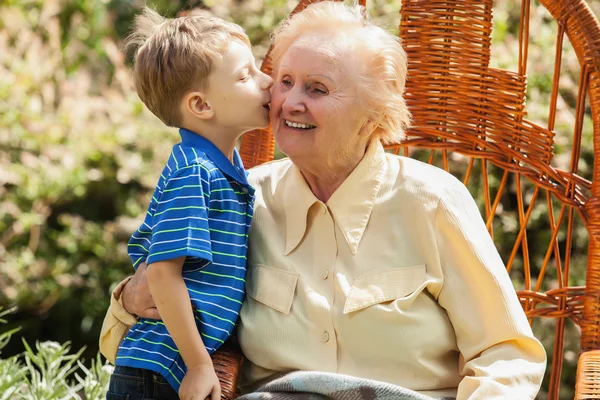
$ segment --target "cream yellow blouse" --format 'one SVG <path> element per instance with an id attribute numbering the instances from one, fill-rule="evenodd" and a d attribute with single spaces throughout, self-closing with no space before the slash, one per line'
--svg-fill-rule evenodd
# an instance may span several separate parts
<path id="1" fill-rule="evenodd" d="M 546 357 L 543 347 L 533 336 L 509 278 L 472 197 L 462 183 L 442 170 L 411 159 L 387 154 L 378 142 L 372 142 L 363 160 L 325 204 L 316 199 L 297 168 L 288 160 L 277 161 L 252 169 L 251 184 L 257 189 L 254 218 L 249 236 L 249 265 L 247 281 L 247 299 L 242 309 L 238 337 L 247 360 L 243 379 L 250 384 L 279 372 L 293 370 L 312 370 L 341 373 L 393 383 L 434 396 L 452 395 L 459 399 L 529 399 L 535 397 L 544 373 Z"/>
<path id="2" fill-rule="evenodd" d="M 248 295 L 241 312 L 239 339 L 246 359 L 242 379 L 246 391 L 277 373 L 293 370 L 311 370 L 341 373 L 393 383 L 433 396 L 456 396 L 457 400 L 494 399 L 534 399 L 539 388 L 546 364 L 546 355 L 540 342 L 534 338 L 502 262 L 487 231 L 474 201 L 463 184 L 442 170 L 411 159 L 387 154 L 377 141 L 372 141 L 362 161 L 326 204 L 316 199 L 297 168 L 288 160 L 277 161 L 252 169 L 249 182 L 256 188 L 255 214 L 250 233 L 247 285 Z M 117 328 L 125 319 L 121 305 L 114 300 L 105 321 L 101 342 L 104 354 L 111 353 L 120 340 Z"/>

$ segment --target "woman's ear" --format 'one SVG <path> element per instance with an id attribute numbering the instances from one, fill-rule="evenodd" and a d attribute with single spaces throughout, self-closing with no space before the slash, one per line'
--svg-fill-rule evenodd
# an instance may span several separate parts
<path id="1" fill-rule="evenodd" d="M 190 92 L 185 96 L 184 101 L 184 108 L 186 112 L 190 114 L 194 118 L 196 118 L 204 120 L 208 120 L 214 117 L 214 111 L 203 93 L 199 92 Z"/>
<path id="2" fill-rule="evenodd" d="M 370 120 L 366 120 L 359 132 L 359 136 L 366 138 L 369 138 L 374 132 L 377 126 L 377 122 Z"/>

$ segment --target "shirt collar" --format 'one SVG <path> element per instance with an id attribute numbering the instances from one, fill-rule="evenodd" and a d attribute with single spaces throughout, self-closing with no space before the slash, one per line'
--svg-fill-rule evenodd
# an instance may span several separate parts
<path id="1" fill-rule="evenodd" d="M 307 217 L 310 207 L 314 204 L 320 202 L 314 195 L 305 180 L 299 169 L 293 163 L 285 176 L 285 182 L 283 194 L 284 213 L 286 221 L 286 243 L 284 255 L 287 255 L 295 249 L 304 236 L 307 224 Z"/>
<path id="2" fill-rule="evenodd" d="M 371 215 L 373 206 L 387 170 L 386 157 L 384 149 L 378 138 L 373 138 L 370 142 L 364 157 L 352 172 L 330 198 L 327 205 L 332 214 L 335 221 L 342 231 L 352 253 L 355 255 Z M 285 256 L 296 248 L 304 236 L 307 225 L 307 218 L 309 210 L 314 204 L 320 202 L 313 194 L 298 168 L 293 163 L 286 176 L 286 184 L 284 190 L 284 201 L 286 224 L 286 237 Z"/>
<path id="3" fill-rule="evenodd" d="M 219 170 L 226 174 L 239 183 L 245 186 L 249 186 L 247 179 L 247 173 L 244 168 L 243 163 L 237 149 L 234 149 L 233 159 L 233 163 L 210 141 L 202 136 L 184 128 L 180 128 L 179 131 L 183 145 L 193 147 L 199 149 L 206 154 Z"/>

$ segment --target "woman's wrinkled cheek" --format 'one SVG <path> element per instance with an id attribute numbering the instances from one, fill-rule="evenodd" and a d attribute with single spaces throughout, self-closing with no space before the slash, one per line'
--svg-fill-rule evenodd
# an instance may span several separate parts
<path id="1" fill-rule="evenodd" d="M 280 114 L 281 107 L 282 103 L 281 94 L 279 90 L 271 87 L 271 92 L 270 113 L 270 117 L 271 123 L 274 129 L 277 122 Z"/>

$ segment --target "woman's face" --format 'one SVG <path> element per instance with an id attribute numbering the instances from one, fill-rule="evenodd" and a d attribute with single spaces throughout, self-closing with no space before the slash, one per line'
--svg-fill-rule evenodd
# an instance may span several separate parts
<path id="1" fill-rule="evenodd" d="M 314 35 L 301 37 L 294 42 L 283 56 L 276 74 L 272 90 L 271 107 L 271 117 L 273 130 L 276 141 L 281 150 L 291 158 L 310 157 L 314 159 L 343 157 L 356 152 L 359 146 L 366 147 L 364 134 L 358 134 L 367 121 L 364 111 L 357 104 L 357 88 L 355 82 L 356 64 L 350 51 L 326 45 L 333 42 L 332 36 Z"/>

